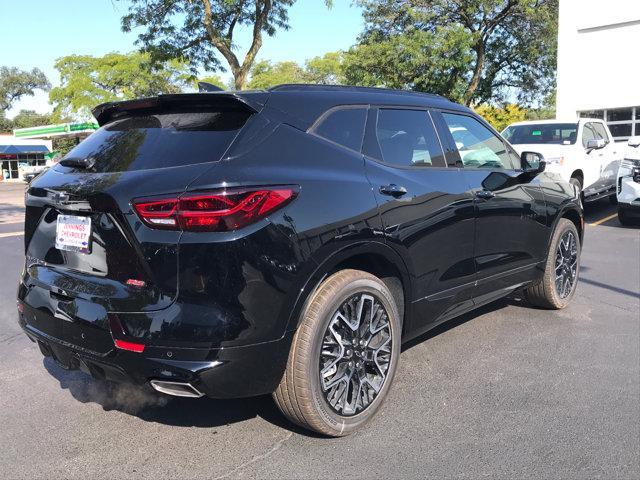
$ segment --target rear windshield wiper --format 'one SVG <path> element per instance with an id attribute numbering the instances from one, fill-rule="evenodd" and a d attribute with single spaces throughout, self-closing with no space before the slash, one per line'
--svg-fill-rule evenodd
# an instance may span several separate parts
<path id="1" fill-rule="evenodd" d="M 72 157 L 63 159 L 58 163 L 63 166 L 80 168 L 89 169 L 93 167 L 95 163 L 95 158 L 90 156 L 85 158 Z"/>

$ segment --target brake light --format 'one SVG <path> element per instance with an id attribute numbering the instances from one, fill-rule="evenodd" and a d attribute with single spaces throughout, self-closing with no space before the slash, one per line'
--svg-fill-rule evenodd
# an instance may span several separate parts
<path id="1" fill-rule="evenodd" d="M 125 341 L 119 339 L 115 339 L 114 342 L 115 346 L 120 349 L 134 352 L 138 353 L 142 353 L 145 349 L 145 345 L 137 343 Z"/>
<path id="2" fill-rule="evenodd" d="M 133 206 L 144 223 L 153 228 L 190 231 L 231 231 L 244 227 L 265 217 L 270 213 L 284 206 L 294 199 L 298 191 L 298 187 L 284 186 L 274 187 L 230 189 L 158 199 L 151 198 L 134 200 Z"/>
<path id="3" fill-rule="evenodd" d="M 144 287 L 146 284 L 146 282 L 141 280 L 135 279 L 128 279 L 126 282 L 127 285 L 135 287 L 140 288 Z"/>

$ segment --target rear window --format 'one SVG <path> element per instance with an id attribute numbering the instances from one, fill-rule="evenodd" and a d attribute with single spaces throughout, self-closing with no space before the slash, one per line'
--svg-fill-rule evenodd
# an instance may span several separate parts
<path id="1" fill-rule="evenodd" d="M 251 113 L 241 111 L 219 111 L 215 112 L 174 113 L 132 116 L 114 121 L 100 128 L 68 153 L 65 159 L 76 158 L 80 159 L 93 158 L 94 165 L 91 171 L 100 172 L 115 172 L 141 170 L 170 167 L 216 161 L 220 159 L 238 132 L 246 122 Z"/>

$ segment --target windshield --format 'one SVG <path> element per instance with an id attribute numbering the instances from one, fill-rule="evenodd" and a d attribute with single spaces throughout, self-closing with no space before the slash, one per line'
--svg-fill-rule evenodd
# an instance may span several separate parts
<path id="1" fill-rule="evenodd" d="M 538 124 L 516 125 L 507 127 L 502 133 L 503 137 L 512 144 L 547 144 L 572 145 L 576 143 L 578 125 L 573 123 L 559 123 L 555 124 Z"/>

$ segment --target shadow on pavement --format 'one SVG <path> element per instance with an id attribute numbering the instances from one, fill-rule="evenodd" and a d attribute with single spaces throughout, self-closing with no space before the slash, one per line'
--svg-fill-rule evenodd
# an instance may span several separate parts
<path id="1" fill-rule="evenodd" d="M 512 296 L 497 300 L 495 302 L 485 305 L 453 319 L 445 321 L 441 324 L 433 328 L 427 332 L 403 344 L 402 351 L 406 351 L 428 340 L 446 332 L 480 316 L 499 310 L 508 306 L 516 306 L 529 309 L 534 308 L 526 304 L 526 302 L 518 297 L 516 293 Z"/>
<path id="2" fill-rule="evenodd" d="M 75 399 L 82 403 L 97 403 L 106 411 L 115 410 L 135 416 L 145 421 L 184 427 L 212 428 L 232 424 L 259 417 L 277 426 L 302 435 L 316 437 L 320 436 L 289 423 L 280 412 L 269 395 L 250 398 L 226 400 L 216 400 L 204 397 L 199 399 L 172 397 L 160 394 L 148 388 L 131 384 L 120 384 L 96 379 L 78 370 L 70 371 L 63 368 L 50 358 L 43 358 L 44 368 L 60 383 L 61 388 L 68 390 Z M 424 334 L 404 344 L 402 350 L 405 351 L 427 340 L 443 333 L 479 316 L 509 306 L 525 306 L 519 298 L 509 297 L 479 308 L 460 317 L 447 321 Z"/>
<path id="3" fill-rule="evenodd" d="M 65 370 L 50 358 L 44 358 L 43 363 L 45 368 L 60 384 L 61 388 L 68 390 L 75 399 L 82 403 L 95 403 L 101 405 L 105 411 L 115 410 L 135 416 L 145 421 L 185 427 L 213 428 L 236 423 L 259 417 L 279 427 L 307 436 L 319 436 L 290 423 L 286 420 L 268 395 L 252 398 L 225 400 L 216 400 L 208 398 L 193 399 L 165 396 L 145 387 L 97 380 L 82 372 Z M 530 309 L 529 305 L 515 294 L 474 310 L 457 318 L 444 322 L 422 335 L 404 344 L 402 348 L 403 352 L 480 316 L 511 306 Z M 587 280 L 581 279 L 588 283 L 597 283 L 605 288 L 615 288 Z M 638 297 L 637 293 L 626 291 L 621 292 Z"/>
<path id="4" fill-rule="evenodd" d="M 596 201 L 584 204 L 584 208 L 585 222 L 590 223 L 595 222 L 605 217 L 615 214 L 617 211 L 617 206 L 610 203 L 609 199 L 600 199 Z"/>
<path id="5" fill-rule="evenodd" d="M 80 371 L 67 371 L 50 358 L 44 358 L 43 363 L 45 368 L 60 384 L 61 388 L 68 390 L 75 399 L 82 403 L 96 403 L 106 411 L 115 410 L 135 416 L 145 421 L 160 423 L 165 425 L 186 427 L 213 428 L 241 422 L 257 417 L 261 418 L 279 427 L 308 436 L 315 435 L 288 422 L 268 395 L 253 398 L 226 400 L 216 400 L 208 398 L 192 399 L 167 396 L 137 385 L 116 383 L 98 380 Z"/>
<path id="6" fill-rule="evenodd" d="M 597 281 L 585 278 L 582 275 L 579 280 L 579 281 L 605 289 L 609 290 L 628 296 L 635 298 L 640 298 L 640 292 L 636 292 L 624 289 L 607 284 Z"/>

